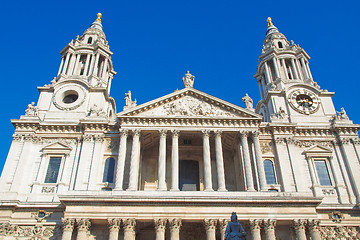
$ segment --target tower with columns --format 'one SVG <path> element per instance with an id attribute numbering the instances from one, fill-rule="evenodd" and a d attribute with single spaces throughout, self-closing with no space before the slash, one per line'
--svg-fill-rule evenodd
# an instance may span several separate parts
<path id="1" fill-rule="evenodd" d="M 247 95 L 243 98 L 245 108 L 230 103 L 194 88 L 195 77 L 188 70 L 182 79 L 184 88 L 146 103 L 139 104 L 131 99 L 131 92 L 126 93 L 124 110 L 117 113 L 114 99 L 110 95 L 111 82 L 114 74 L 109 46 L 104 33 L 100 14 L 85 32 L 67 45 L 61 52 L 62 58 L 58 74 L 48 85 L 38 87 L 40 94 L 38 102 L 29 104 L 24 115 L 12 122 L 15 128 L 13 139 L 0 181 L 0 239 L 55 239 L 166 240 L 222 240 L 232 212 L 236 212 L 250 239 L 258 240 L 293 239 L 305 240 L 336 239 L 360 239 L 360 168 L 358 126 L 351 121 L 344 110 L 336 112 L 331 99 L 334 93 L 321 89 L 312 77 L 309 66 L 309 55 L 298 45 L 288 42 L 286 38 L 273 24 L 270 17 L 258 68 L 255 77 L 259 85 L 261 98 L 254 109 L 252 99 Z"/>

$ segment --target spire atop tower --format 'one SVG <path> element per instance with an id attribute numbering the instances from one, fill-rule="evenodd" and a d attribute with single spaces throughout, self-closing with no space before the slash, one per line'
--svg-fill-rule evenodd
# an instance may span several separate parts
<path id="1" fill-rule="evenodd" d="M 269 17 L 267 18 L 268 26 L 268 27 L 272 25 L 273 25 L 272 22 L 272 21 L 271 17 Z"/>
<path id="2" fill-rule="evenodd" d="M 98 12 L 96 21 L 100 22 L 101 23 L 102 14 L 100 12 L 99 14 Z"/>

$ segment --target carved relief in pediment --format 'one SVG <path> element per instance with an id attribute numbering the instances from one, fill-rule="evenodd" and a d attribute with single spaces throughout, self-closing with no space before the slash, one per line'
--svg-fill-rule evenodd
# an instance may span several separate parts
<path id="1" fill-rule="evenodd" d="M 176 100 L 172 102 L 167 103 L 155 109 L 142 113 L 142 115 L 147 116 L 207 116 L 205 117 L 214 116 L 219 116 L 236 117 L 236 115 L 217 106 L 193 97 L 187 96 Z"/>

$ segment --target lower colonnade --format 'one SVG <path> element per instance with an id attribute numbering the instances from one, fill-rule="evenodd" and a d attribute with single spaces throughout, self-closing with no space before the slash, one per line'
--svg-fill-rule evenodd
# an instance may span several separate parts
<path id="1" fill-rule="evenodd" d="M 276 232 L 277 220 L 273 219 L 250 219 L 246 221 L 241 221 L 247 233 L 247 239 L 256 240 L 260 240 L 264 239 L 269 240 L 276 240 L 277 236 Z M 133 240 L 137 239 L 137 230 L 136 226 L 139 221 L 134 218 L 113 218 L 107 219 L 108 235 L 108 240 L 116 240 L 120 239 L 127 240 Z M 287 221 L 287 228 L 291 228 L 293 232 L 293 239 L 301 240 L 305 240 L 309 239 L 314 240 L 321 240 L 319 220 L 315 219 L 295 219 L 291 221 Z M 70 240 L 75 238 L 77 240 L 88 240 L 92 223 L 92 220 L 85 218 L 78 219 L 66 218 L 62 218 L 63 227 L 62 240 Z M 165 240 L 166 232 L 168 228 L 170 240 L 180 240 L 183 221 L 181 218 L 158 218 L 153 220 L 153 229 L 155 232 L 155 240 Z M 224 234 L 225 236 L 226 227 L 229 221 L 226 219 L 204 219 L 197 222 L 202 223 L 205 234 L 204 240 L 216 240 L 218 239 L 225 240 Z M 291 239 L 289 235 L 287 239 Z"/>

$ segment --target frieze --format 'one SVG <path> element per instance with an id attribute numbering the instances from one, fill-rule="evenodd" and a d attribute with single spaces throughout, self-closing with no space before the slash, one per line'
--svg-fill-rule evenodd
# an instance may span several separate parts
<path id="1" fill-rule="evenodd" d="M 32 239 L 36 239 L 37 238 L 41 239 L 44 237 L 49 238 L 55 235 L 55 232 L 59 232 L 58 228 L 60 227 L 56 226 L 47 226 L 37 225 L 33 226 L 25 225 L 19 225 L 7 223 L 0 223 L 0 236 L 4 236 L 23 237 L 32 237 Z"/>
<path id="2" fill-rule="evenodd" d="M 333 189 L 322 189 L 323 194 L 326 196 L 328 196 L 335 195 L 335 190 Z"/>
<path id="3" fill-rule="evenodd" d="M 321 225 L 320 230 L 321 239 L 327 240 L 344 239 L 360 239 L 360 227 L 356 226 L 322 226 Z"/>
<path id="4" fill-rule="evenodd" d="M 302 140 L 293 139 L 289 141 L 288 142 L 288 143 L 293 144 L 300 147 L 310 147 L 316 145 L 318 145 L 326 147 L 331 148 L 333 147 L 332 142 L 333 141 L 324 141 Z"/>

